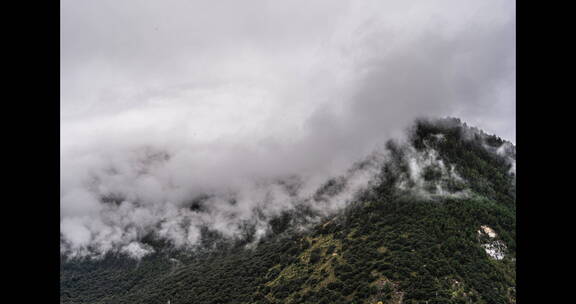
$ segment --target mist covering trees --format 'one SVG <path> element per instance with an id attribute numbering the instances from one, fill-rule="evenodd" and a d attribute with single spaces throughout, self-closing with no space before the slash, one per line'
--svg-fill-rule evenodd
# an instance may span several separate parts
<path id="1" fill-rule="evenodd" d="M 100 260 L 61 258 L 61 303 L 167 303 L 273 303 L 396 303 L 401 300 L 405 303 L 515 303 L 516 211 L 515 178 L 510 172 L 509 156 L 490 152 L 490 147 L 498 148 L 505 143 L 502 139 L 468 127 L 455 118 L 436 121 L 418 121 L 410 131 L 409 143 L 417 151 L 433 149 L 445 165 L 453 165 L 455 172 L 463 180 L 445 179 L 441 170 L 434 166 L 425 168 L 421 173 L 425 185 L 442 185 L 449 194 L 467 190 L 466 195 L 439 195 L 427 197 L 415 194 L 413 184 L 399 189 L 398 184 L 409 169 L 405 149 L 392 142 L 387 145 L 392 161 L 382 166 L 378 183 L 358 195 L 358 199 L 339 214 L 329 217 L 308 231 L 292 231 L 290 225 L 307 210 L 303 209 L 284 213 L 271 221 L 271 233 L 252 248 L 247 249 L 243 241 L 229 242 L 208 231 L 203 232 L 203 248 L 193 252 L 179 250 L 160 240 L 150 238 L 145 242 L 158 250 L 138 261 L 111 252 Z M 505 257 L 501 260 L 491 259 L 482 247 L 478 230 L 483 224 L 491 227 L 506 247 Z M 345 181 L 336 179 L 327 183 L 318 196 L 329 194 Z M 177 259 L 180 263 L 171 263 L 169 259 Z"/>

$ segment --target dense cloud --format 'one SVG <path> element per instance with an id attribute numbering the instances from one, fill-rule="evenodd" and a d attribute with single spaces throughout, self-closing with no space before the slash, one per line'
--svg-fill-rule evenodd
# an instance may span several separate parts
<path id="1" fill-rule="evenodd" d="M 266 230 L 265 222 L 255 220 L 255 208 L 269 216 L 291 208 L 297 199 L 270 181 L 298 176 L 301 186 L 298 197 L 308 197 L 329 177 L 339 174 L 393 136 L 398 136 L 415 117 L 453 115 L 514 142 L 515 134 L 515 5 L 513 1 L 249 1 L 109 1 L 62 1 L 61 44 L 62 93 L 61 130 L 61 230 L 65 241 L 78 251 L 94 245 L 103 251 L 116 247 L 140 257 L 147 249 L 135 241 L 151 229 L 181 245 L 198 241 L 197 225 L 205 224 L 232 236 L 241 221 L 255 221 L 259 229 Z M 208 202 L 211 209 L 201 213 L 182 207 L 202 193 L 219 193 Z M 126 201 L 118 206 L 101 202 L 113 200 Z M 356 187 L 366 182 L 371 173 L 365 173 Z M 238 200 L 230 205 L 228 197 Z"/>

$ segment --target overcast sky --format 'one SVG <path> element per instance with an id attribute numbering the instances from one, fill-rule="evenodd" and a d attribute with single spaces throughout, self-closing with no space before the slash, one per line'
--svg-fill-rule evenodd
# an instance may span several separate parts
<path id="1" fill-rule="evenodd" d="M 336 1 L 332 0 L 273 1 L 269 0 L 232 1 L 161 0 L 61 0 L 61 189 L 63 218 L 77 217 L 101 210 L 94 197 L 93 182 L 98 179 L 100 187 L 122 187 L 123 191 L 148 193 L 151 198 L 176 200 L 194 191 L 241 183 L 247 178 L 263 178 L 294 174 L 326 175 L 345 167 L 391 137 L 397 136 L 418 116 L 454 116 L 515 143 L 515 0 Z M 152 154 L 163 151 L 170 155 L 170 161 L 144 180 L 121 168 L 140 156 L 145 150 Z M 109 171 L 120 170 L 122 178 L 101 182 Z"/>

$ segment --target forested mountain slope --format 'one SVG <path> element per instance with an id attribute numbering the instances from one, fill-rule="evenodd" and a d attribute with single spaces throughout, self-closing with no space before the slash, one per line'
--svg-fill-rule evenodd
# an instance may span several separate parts
<path id="1" fill-rule="evenodd" d="M 307 229 L 294 228 L 309 211 L 305 206 L 283 214 L 270 222 L 272 228 L 269 234 L 253 243 L 251 234 L 231 242 L 208 230 L 203 231 L 201 245 L 194 252 L 178 249 L 151 235 L 142 241 L 156 249 L 154 253 L 137 260 L 112 252 L 100 259 L 61 257 L 61 303 L 68 303 L 279 303 L 515 303 L 516 212 L 515 177 L 515 146 L 496 137 L 467 126 L 455 118 L 434 121 L 418 120 L 410 131 L 409 140 L 405 143 L 390 141 L 386 147 L 387 159 L 380 164 L 377 178 L 344 209 L 325 217 Z M 316 199 L 337 194 L 347 181 L 345 176 L 327 182 L 319 191 Z M 357 168 L 365 166 L 367 162 L 357 163 Z"/>

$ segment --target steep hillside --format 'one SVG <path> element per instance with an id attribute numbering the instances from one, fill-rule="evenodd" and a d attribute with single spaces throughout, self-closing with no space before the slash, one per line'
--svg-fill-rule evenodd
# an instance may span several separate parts
<path id="1" fill-rule="evenodd" d="M 357 194 L 352 203 L 338 212 L 322 217 L 320 222 L 304 223 L 303 219 L 312 212 L 306 206 L 287 212 L 271 221 L 271 231 L 256 243 L 252 243 L 253 233 L 247 233 L 246 238 L 230 241 L 208 230 L 202 233 L 202 245 L 193 251 L 178 249 L 150 235 L 142 241 L 157 250 L 139 261 L 113 252 L 100 259 L 61 257 L 61 303 L 280 303 L 515 303 L 516 209 L 515 180 L 515 147 L 509 143 L 467 126 L 455 118 L 436 121 L 419 121 L 413 126 L 407 143 L 389 142 L 386 147 L 387 159 L 380 164 L 378 175 L 370 186 Z M 337 195 L 349 180 L 344 176 L 327 182 L 317 193 L 315 200 Z M 355 168 L 361 168 L 365 163 L 360 162 Z"/>

